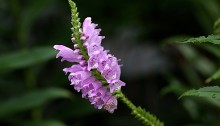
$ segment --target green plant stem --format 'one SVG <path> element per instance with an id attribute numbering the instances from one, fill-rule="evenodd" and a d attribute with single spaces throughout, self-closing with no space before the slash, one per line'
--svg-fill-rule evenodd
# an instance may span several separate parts
<path id="1" fill-rule="evenodd" d="M 153 115 L 148 112 L 147 112 L 143 109 L 140 108 L 142 107 L 137 107 L 123 94 L 121 90 L 116 91 L 114 92 L 115 96 L 119 99 L 125 104 L 126 104 L 128 108 L 130 108 L 132 112 L 130 113 L 133 115 L 144 124 L 147 126 L 164 126 L 163 122 L 160 122 L 159 119 L 158 119 Z"/>

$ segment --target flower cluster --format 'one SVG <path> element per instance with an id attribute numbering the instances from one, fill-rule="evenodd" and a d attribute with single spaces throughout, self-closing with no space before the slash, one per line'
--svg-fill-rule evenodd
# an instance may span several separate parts
<path id="1" fill-rule="evenodd" d="M 75 90 L 82 92 L 82 97 L 88 99 L 93 104 L 95 108 L 100 109 L 104 108 L 112 114 L 117 107 L 117 99 L 112 93 L 117 90 L 121 90 L 121 86 L 125 86 L 125 83 L 120 80 L 120 76 L 121 72 L 118 62 L 117 58 L 110 54 L 101 46 L 101 42 L 104 36 L 99 36 L 101 30 L 96 28 L 97 25 L 91 22 L 91 18 L 87 17 L 83 23 L 83 27 L 81 33 L 82 34 L 81 41 L 84 42 L 83 45 L 87 52 L 88 57 L 89 55 L 88 61 L 83 57 L 82 52 L 78 46 L 77 42 L 74 46 L 75 50 L 69 48 L 62 45 L 55 45 L 54 48 L 60 51 L 57 55 L 57 58 L 62 57 L 61 61 L 67 60 L 66 61 L 74 63 L 71 67 L 62 69 L 66 73 L 70 73 L 68 77 Z M 92 69 L 97 70 L 105 79 L 108 84 L 107 86 L 105 85 L 92 74 Z M 72 37 L 72 41 L 76 40 Z"/>

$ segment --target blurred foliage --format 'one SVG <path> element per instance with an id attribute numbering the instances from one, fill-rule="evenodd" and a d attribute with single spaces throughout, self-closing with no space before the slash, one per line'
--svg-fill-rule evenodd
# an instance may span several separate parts
<path id="1" fill-rule="evenodd" d="M 220 79 L 220 69 L 216 71 L 213 75 L 208 78 L 207 77 L 206 83 L 209 83 L 214 80 Z"/>
<path id="2" fill-rule="evenodd" d="M 29 66 L 33 66 L 33 65 L 41 63 L 51 59 L 55 57 L 55 53 L 53 49 L 50 47 L 45 46 L 43 47 L 26 50 L 17 51 L 6 55 L 2 55 L 0 59 L 0 70 L 3 71 L 7 71 L 13 69 L 25 68 Z"/>
<path id="3" fill-rule="evenodd" d="M 199 89 L 199 87 L 219 85 L 220 46 L 209 43 L 176 44 L 175 41 L 182 41 L 188 38 L 193 37 L 197 41 L 209 39 L 209 34 L 214 34 L 218 38 L 213 42 L 219 41 L 219 37 L 220 0 L 161 0 L 157 1 L 153 0 L 111 0 L 113 1 L 101 0 L 92 1 L 88 0 L 75 0 L 80 13 L 81 20 L 88 16 L 92 17 L 93 21 L 98 24 L 106 38 L 103 43 L 116 55 L 120 56 L 124 65 L 122 72 L 122 79 L 128 84 L 122 88 L 126 95 L 135 103 L 139 104 L 156 115 L 168 126 L 219 126 L 220 122 L 220 105 L 219 100 L 208 99 L 193 97 L 185 97 L 179 100 L 178 97 L 184 92 L 190 89 Z M 85 100 L 70 86 L 67 78 L 62 71 L 63 67 L 71 65 L 67 63 L 61 64 L 59 60 L 55 60 L 55 52 L 52 48 L 54 44 L 62 44 L 70 46 L 71 27 L 70 20 L 70 8 L 67 0 L 37 0 L 33 1 L 23 0 L 0 0 L 0 126 L 87 126 L 94 122 L 100 126 L 141 126 L 141 124 L 130 116 L 128 109 L 119 103 L 118 110 L 112 115 L 100 110 L 96 110 Z M 197 36 L 208 36 L 199 38 Z M 139 52 L 135 53 L 134 49 Z M 141 63 L 145 63 L 143 67 Z"/>
<path id="4" fill-rule="evenodd" d="M 0 118 L 5 118 L 12 114 L 16 113 L 20 111 L 23 111 L 40 106 L 41 106 L 47 102 L 48 102 L 51 100 L 59 98 L 70 98 L 71 95 L 70 94 L 68 91 L 62 89 L 50 88 L 52 89 L 49 88 L 42 90 L 33 91 L 29 93 L 27 93 L 23 96 L 15 98 L 17 99 L 12 99 L 8 101 L 6 101 L 0 104 Z"/>

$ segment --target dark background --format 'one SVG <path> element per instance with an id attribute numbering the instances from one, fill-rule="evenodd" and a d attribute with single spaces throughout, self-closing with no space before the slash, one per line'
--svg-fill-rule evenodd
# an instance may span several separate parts
<path id="1" fill-rule="evenodd" d="M 106 37 L 103 42 L 103 46 L 122 61 L 119 63 L 123 64 L 121 78 L 127 85 L 121 89 L 134 104 L 139 105 L 154 114 L 164 122 L 166 126 L 219 126 L 220 122 L 220 105 L 219 101 L 212 101 L 205 99 L 189 97 L 178 100 L 179 96 L 188 89 L 206 86 L 205 80 L 219 67 L 219 63 L 220 53 L 219 48 L 208 44 L 206 46 L 196 45 L 172 44 L 173 42 L 191 37 L 213 34 L 213 24 L 220 16 L 220 0 L 75 0 L 81 18 L 81 22 L 87 17 L 92 17 L 93 22 L 98 24 L 102 30 L 101 34 Z M 72 65 L 66 62 L 61 63 L 59 59 L 55 59 L 56 53 L 53 48 L 53 45 L 60 44 L 72 47 L 71 39 L 70 8 L 67 0 L 0 0 L 0 126 L 86 126 L 90 125 L 105 126 L 141 126 L 143 125 L 130 115 L 130 111 L 123 103 L 119 102 L 118 108 L 113 114 L 100 110 L 95 110 L 87 100 L 81 98 L 81 94 L 76 92 L 70 85 L 67 77 L 62 70 L 63 68 Z M 213 82 L 206 85 L 218 85 L 218 83 Z"/>

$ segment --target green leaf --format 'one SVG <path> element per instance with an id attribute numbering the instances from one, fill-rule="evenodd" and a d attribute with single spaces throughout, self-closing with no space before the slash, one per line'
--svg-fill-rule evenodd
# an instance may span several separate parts
<path id="1" fill-rule="evenodd" d="M 25 111 L 29 109 L 37 107 L 42 105 L 48 103 L 48 102 L 58 98 L 70 98 L 71 95 L 69 91 L 63 89 L 57 88 L 47 88 L 49 89 L 45 89 L 33 91 L 16 98 L 8 100 L 9 101 L 4 101 L 0 103 L 0 118 L 23 111 Z"/>
<path id="2" fill-rule="evenodd" d="M 0 57 L 0 70 L 9 70 L 13 69 L 24 68 L 30 66 L 47 61 L 55 57 L 56 53 L 52 47 L 48 47 L 46 46 L 44 47 L 40 47 L 28 50 L 23 50 L 15 52 L 9 54 L 5 54 L 1 56 Z"/>
<path id="3" fill-rule="evenodd" d="M 218 86 L 214 86 L 210 87 L 204 87 L 196 90 L 196 89 L 191 90 L 187 91 L 180 96 L 179 99 L 185 96 L 194 96 L 207 98 L 220 100 L 220 87 Z"/>
<path id="4" fill-rule="evenodd" d="M 220 69 L 218 70 L 210 77 L 206 80 L 206 83 L 208 83 L 214 80 L 216 80 L 220 78 Z"/>
<path id="5" fill-rule="evenodd" d="M 49 120 L 51 121 L 37 122 L 29 122 L 22 125 L 24 126 L 67 126 L 63 123 L 55 120 Z"/>
<path id="6" fill-rule="evenodd" d="M 179 43 L 209 43 L 216 44 L 220 44 L 220 35 L 210 35 L 206 37 L 205 36 L 201 36 L 196 38 L 192 38 L 182 41 L 177 42 Z"/>

